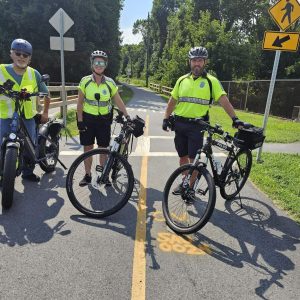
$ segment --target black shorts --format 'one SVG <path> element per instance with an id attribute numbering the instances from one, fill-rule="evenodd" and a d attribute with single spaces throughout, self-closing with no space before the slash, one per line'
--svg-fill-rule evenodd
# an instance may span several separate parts
<path id="1" fill-rule="evenodd" d="M 108 147 L 110 142 L 111 134 L 111 120 L 109 115 L 103 116 L 96 116 L 85 113 L 83 113 L 83 121 L 85 125 L 87 128 L 87 130 L 83 132 L 80 132 L 80 144 L 84 146 L 94 145 L 96 139 L 98 147 Z"/>
<path id="2" fill-rule="evenodd" d="M 200 149 L 203 145 L 203 136 L 204 134 L 200 131 L 204 128 L 202 125 L 192 122 L 184 122 L 179 120 L 175 120 L 175 136 L 174 140 L 176 149 L 179 156 L 180 157 L 188 156 L 189 158 L 194 159 L 196 155 L 198 149 Z"/>

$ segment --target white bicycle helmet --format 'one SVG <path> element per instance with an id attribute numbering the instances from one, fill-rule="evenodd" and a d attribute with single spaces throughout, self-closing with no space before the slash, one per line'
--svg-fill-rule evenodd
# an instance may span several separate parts
<path id="1" fill-rule="evenodd" d="M 107 62 L 108 61 L 108 57 L 106 53 L 104 51 L 98 50 L 96 50 L 92 52 L 90 56 L 90 60 L 92 65 L 93 61 L 96 57 L 100 57 L 105 58 L 103 59 Z"/>
<path id="2" fill-rule="evenodd" d="M 195 47 L 191 48 L 188 54 L 188 58 L 191 59 L 196 58 L 200 58 L 207 59 L 208 57 L 208 52 L 206 48 L 201 46 L 199 47 Z"/>

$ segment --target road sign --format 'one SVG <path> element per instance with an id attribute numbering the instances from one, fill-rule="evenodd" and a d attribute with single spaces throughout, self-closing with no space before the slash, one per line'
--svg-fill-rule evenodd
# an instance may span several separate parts
<path id="1" fill-rule="evenodd" d="M 60 24 L 61 12 L 63 13 L 64 25 L 62 34 L 65 34 L 71 27 L 74 23 L 74 22 L 61 7 L 49 20 L 49 23 L 56 29 L 59 34 L 60 32 Z"/>
<path id="2" fill-rule="evenodd" d="M 267 31 L 264 36 L 263 49 L 266 50 L 276 50 L 287 51 L 296 52 L 298 48 L 300 34 L 297 32 L 281 32 Z"/>
<path id="3" fill-rule="evenodd" d="M 75 51 L 75 43 L 74 38 L 64 37 L 63 39 L 64 51 Z M 51 36 L 50 39 L 50 49 L 53 50 L 61 50 L 61 38 L 59 37 L 55 37 Z"/>
<path id="4" fill-rule="evenodd" d="M 300 5 L 298 1 L 296 0 L 280 0 L 274 5 L 269 9 L 269 12 L 272 17 L 281 30 L 284 31 L 295 22 L 300 16 Z"/>

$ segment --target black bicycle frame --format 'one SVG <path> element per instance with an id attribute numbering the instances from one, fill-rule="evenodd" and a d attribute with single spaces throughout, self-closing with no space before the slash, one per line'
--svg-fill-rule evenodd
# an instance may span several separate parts
<path id="1" fill-rule="evenodd" d="M 229 162 L 229 160 L 234 159 L 236 156 L 233 145 L 229 146 L 223 143 L 218 142 L 213 139 L 211 134 L 209 134 L 205 143 L 202 149 L 197 150 L 197 155 L 199 155 L 198 165 L 202 164 L 204 163 L 200 161 L 200 157 L 201 153 L 204 153 L 208 159 L 209 162 L 212 170 L 214 180 L 216 185 L 218 186 L 222 186 L 225 178 L 224 179 L 224 174 L 223 170 L 225 169 Z M 212 146 L 216 146 L 228 152 L 228 156 L 226 158 L 221 174 L 218 174 L 214 164 Z"/>

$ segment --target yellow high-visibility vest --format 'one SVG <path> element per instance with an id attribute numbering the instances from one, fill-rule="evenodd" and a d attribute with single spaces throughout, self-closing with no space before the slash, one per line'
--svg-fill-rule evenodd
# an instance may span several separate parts
<path id="1" fill-rule="evenodd" d="M 17 91 L 21 91 L 21 89 L 26 89 L 30 93 L 37 91 L 37 82 L 35 74 L 34 69 L 30 67 L 27 67 L 25 72 L 23 75 L 22 80 L 20 85 L 16 82 L 14 78 L 10 75 L 6 69 L 6 65 L 0 64 L 0 84 L 2 85 L 5 81 L 9 79 L 16 83 L 13 86 L 12 90 Z M 15 103 L 13 100 L 2 94 L 0 94 L 0 118 L 3 119 L 12 118 L 13 113 L 15 108 Z M 31 97 L 31 101 L 24 101 L 22 104 L 22 110 L 26 119 L 30 119 L 34 117 L 37 113 L 36 102 L 36 97 Z"/>

